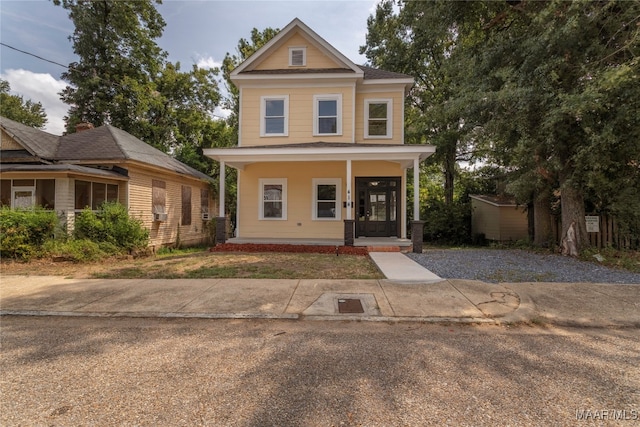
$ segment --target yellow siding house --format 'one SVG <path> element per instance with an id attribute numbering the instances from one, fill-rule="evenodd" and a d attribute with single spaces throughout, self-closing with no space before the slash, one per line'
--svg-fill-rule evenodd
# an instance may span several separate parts
<path id="1" fill-rule="evenodd" d="M 389 237 L 401 239 L 407 237 L 406 169 L 411 168 L 418 171 L 420 162 L 435 152 L 433 145 L 404 145 L 404 98 L 414 82 L 411 76 L 354 64 L 298 19 L 294 20 L 230 74 L 240 94 L 238 147 L 203 150 L 206 155 L 221 163 L 219 221 L 225 221 L 224 180 L 225 166 L 238 169 L 238 194 L 235 239 L 245 241 L 275 239 L 290 241 L 333 239 L 353 246 L 354 239 Z M 418 197 L 414 197 L 413 216 L 419 226 Z M 414 174 L 414 191 L 419 194 L 418 174 Z"/>

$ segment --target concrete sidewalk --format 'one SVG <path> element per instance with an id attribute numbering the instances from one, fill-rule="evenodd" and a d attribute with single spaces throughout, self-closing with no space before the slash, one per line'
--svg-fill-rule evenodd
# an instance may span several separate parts
<path id="1" fill-rule="evenodd" d="M 444 280 L 428 283 L 404 283 L 392 280 L 317 280 L 215 279 L 67 279 L 56 276 L 1 276 L 0 281 L 0 315 L 32 315 L 160 317 L 187 318 L 243 318 L 395 321 L 493 323 L 504 324 L 520 322 L 550 323 L 564 325 L 640 327 L 640 286 L 632 285 L 540 283 L 494 284 L 463 280 Z M 357 300 L 362 307 L 362 313 L 341 313 L 349 300 Z"/>

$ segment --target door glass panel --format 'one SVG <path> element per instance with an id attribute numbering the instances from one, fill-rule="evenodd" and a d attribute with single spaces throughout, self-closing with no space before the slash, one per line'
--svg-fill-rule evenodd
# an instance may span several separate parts
<path id="1" fill-rule="evenodd" d="M 396 220 L 396 192 L 397 191 L 394 190 L 390 191 L 389 210 L 390 218 L 391 222 Z"/>
<path id="2" fill-rule="evenodd" d="M 15 190 L 14 193 L 13 208 L 29 208 L 33 207 L 34 191 L 32 190 Z"/>
<path id="3" fill-rule="evenodd" d="M 371 210 L 369 219 L 372 221 L 385 221 L 387 216 L 386 213 L 386 196 L 383 192 L 382 194 L 372 192 L 370 195 L 370 208 Z"/>

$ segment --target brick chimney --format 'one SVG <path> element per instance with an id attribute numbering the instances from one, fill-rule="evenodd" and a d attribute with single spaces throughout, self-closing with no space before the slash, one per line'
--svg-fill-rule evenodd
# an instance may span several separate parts
<path id="1" fill-rule="evenodd" d="M 76 127 L 76 132 L 80 132 L 94 128 L 94 125 L 91 123 L 86 122 L 83 122 L 76 124 L 75 129 Z"/>

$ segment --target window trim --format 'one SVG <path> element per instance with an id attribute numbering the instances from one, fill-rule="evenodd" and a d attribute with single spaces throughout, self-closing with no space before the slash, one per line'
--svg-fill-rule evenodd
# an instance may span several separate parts
<path id="1" fill-rule="evenodd" d="M 313 136 L 342 136 L 342 94 L 323 94 L 321 95 L 314 95 L 313 100 Z M 336 133 L 319 133 L 319 101 L 328 101 L 329 100 L 336 101 Z"/>
<path id="2" fill-rule="evenodd" d="M 259 181 L 259 190 L 258 194 L 259 198 L 259 220 L 276 221 L 287 221 L 287 178 L 260 178 Z M 282 215 L 280 218 L 268 217 L 264 217 L 264 189 L 265 185 L 282 185 Z"/>
<path id="3" fill-rule="evenodd" d="M 277 137 L 288 136 L 289 108 L 289 95 L 274 95 L 270 96 L 261 96 L 260 100 L 260 137 Z M 284 133 L 266 133 L 266 102 L 271 100 L 280 100 L 284 101 L 283 112 L 284 125 L 283 127 Z"/>
<path id="4" fill-rule="evenodd" d="M 393 134 L 392 130 L 393 126 L 393 100 L 390 98 L 375 98 L 371 99 L 364 99 L 364 138 L 369 139 L 391 139 Z M 369 105 L 372 104 L 383 104 L 383 103 L 387 104 L 387 116 L 386 118 L 387 124 L 386 135 L 369 135 Z"/>
<path id="5" fill-rule="evenodd" d="M 306 47 L 302 46 L 291 46 L 293 47 L 289 47 L 289 66 L 292 67 L 305 67 L 306 65 Z M 293 61 L 293 52 L 295 51 L 302 51 L 302 64 L 294 64 Z"/>
<path id="6" fill-rule="evenodd" d="M 341 221 L 342 205 L 342 197 L 341 193 L 342 187 L 342 178 L 312 178 L 312 192 L 313 196 L 312 203 L 312 220 L 317 221 Z M 318 216 L 317 206 L 319 201 L 318 198 L 318 185 L 336 185 L 336 200 L 335 198 L 336 210 L 335 217 L 331 218 L 323 217 Z"/>

